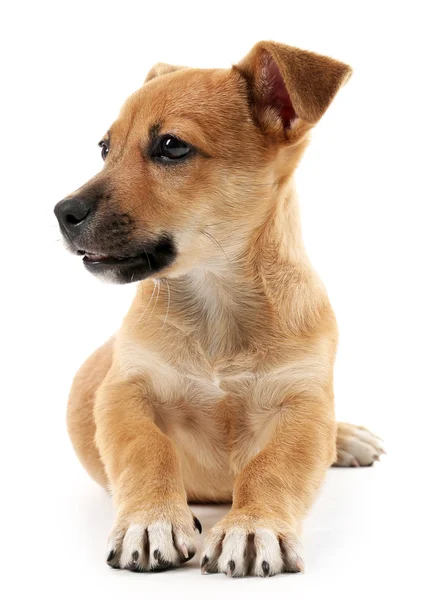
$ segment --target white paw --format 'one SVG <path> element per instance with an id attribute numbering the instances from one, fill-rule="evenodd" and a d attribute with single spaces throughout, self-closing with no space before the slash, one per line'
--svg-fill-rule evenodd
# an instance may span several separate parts
<path id="1" fill-rule="evenodd" d="M 267 577 L 283 572 L 299 572 L 303 570 L 303 564 L 300 554 L 300 549 L 298 539 L 288 532 L 288 527 L 280 528 L 280 523 L 271 521 L 270 528 L 251 518 L 234 518 L 231 514 L 213 528 L 207 536 L 201 561 L 201 573 L 224 573 L 230 577 L 242 577 L 248 575 Z"/>
<path id="2" fill-rule="evenodd" d="M 351 467 L 370 466 L 376 461 L 379 461 L 381 455 L 385 453 L 381 439 L 374 435 L 370 431 L 363 427 L 343 423 L 339 423 L 337 434 L 337 459 L 333 466 Z"/>
<path id="3" fill-rule="evenodd" d="M 127 569 L 133 571 L 156 571 L 176 567 L 192 558 L 196 551 L 194 543 L 194 529 L 201 530 L 201 525 L 197 519 L 189 515 L 187 522 L 182 520 L 178 521 L 173 518 L 162 518 L 155 521 L 155 515 L 147 511 L 143 511 L 130 516 L 118 519 L 109 537 L 107 557 L 107 563 L 114 568 Z"/>

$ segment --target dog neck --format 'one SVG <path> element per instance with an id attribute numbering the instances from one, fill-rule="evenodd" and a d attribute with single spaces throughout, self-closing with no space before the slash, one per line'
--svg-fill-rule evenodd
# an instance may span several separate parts
<path id="1" fill-rule="evenodd" d="M 303 247 L 297 198 L 291 180 L 277 195 L 266 219 L 247 241 L 245 249 L 236 260 L 227 261 L 225 268 L 214 270 L 195 268 L 183 276 L 168 280 L 170 292 L 170 305 L 168 321 L 185 331 L 187 326 L 190 333 L 195 336 L 210 356 L 229 355 L 258 346 L 259 336 L 267 343 L 266 337 L 272 340 L 283 325 L 296 332 L 309 326 L 309 321 L 317 314 L 324 297 L 323 287 L 311 267 Z"/>

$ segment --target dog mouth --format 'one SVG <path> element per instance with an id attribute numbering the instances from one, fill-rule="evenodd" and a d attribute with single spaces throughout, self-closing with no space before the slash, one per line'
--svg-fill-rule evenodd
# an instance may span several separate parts
<path id="1" fill-rule="evenodd" d="M 116 266 L 138 263 L 147 260 L 151 263 L 150 256 L 149 254 L 145 252 L 137 255 L 127 256 L 112 256 L 104 254 L 100 254 L 82 251 L 78 251 L 77 254 L 82 255 L 84 259 L 82 259 L 85 264 L 94 265 L 101 264 L 99 265 Z"/>
<path id="2" fill-rule="evenodd" d="M 143 246 L 123 249 L 119 253 L 108 254 L 101 252 L 79 249 L 74 250 L 75 254 L 82 256 L 83 264 L 88 271 L 97 276 L 103 276 L 117 283 L 128 283 L 145 279 L 153 275 L 173 263 L 176 257 L 176 247 L 171 236 L 166 235 L 159 238 L 156 242 L 147 244 L 147 249 Z"/>

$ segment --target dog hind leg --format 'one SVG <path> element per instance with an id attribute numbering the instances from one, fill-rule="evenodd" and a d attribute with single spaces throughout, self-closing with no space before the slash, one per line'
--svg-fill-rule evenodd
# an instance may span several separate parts
<path id="1" fill-rule="evenodd" d="M 337 425 L 337 436 L 336 441 L 337 457 L 333 466 L 349 467 L 370 466 L 376 461 L 380 460 L 380 456 L 385 452 L 381 439 L 364 427 L 340 422 Z"/>

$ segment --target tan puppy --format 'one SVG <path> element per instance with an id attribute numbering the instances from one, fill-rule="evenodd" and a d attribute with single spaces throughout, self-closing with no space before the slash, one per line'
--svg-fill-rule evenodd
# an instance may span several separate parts
<path id="1" fill-rule="evenodd" d="M 136 298 L 118 334 L 90 357 L 75 377 L 68 408 L 69 433 L 80 460 L 93 478 L 112 492 L 118 515 L 109 541 L 108 562 L 113 567 L 144 571 L 179 565 L 194 555 L 194 527 L 201 529 L 187 502 L 232 502 L 231 512 L 208 533 L 201 564 L 203 571 L 266 576 L 303 568 L 298 539 L 302 521 L 331 463 L 346 466 L 370 465 L 383 452 L 378 439 L 363 428 L 341 424 L 335 422 L 333 395 L 333 368 L 337 339 L 336 323 L 324 287 L 309 263 L 302 242 L 292 176 L 306 146 L 310 129 L 321 117 L 352 70 L 335 60 L 272 42 L 260 42 L 238 66 L 225 70 L 198 70 L 158 64 L 151 70 L 143 87 L 127 100 L 119 117 L 100 143 L 105 164 L 103 171 L 54 209 L 71 250 L 82 255 L 86 269 L 117 282 L 140 281 Z"/>

